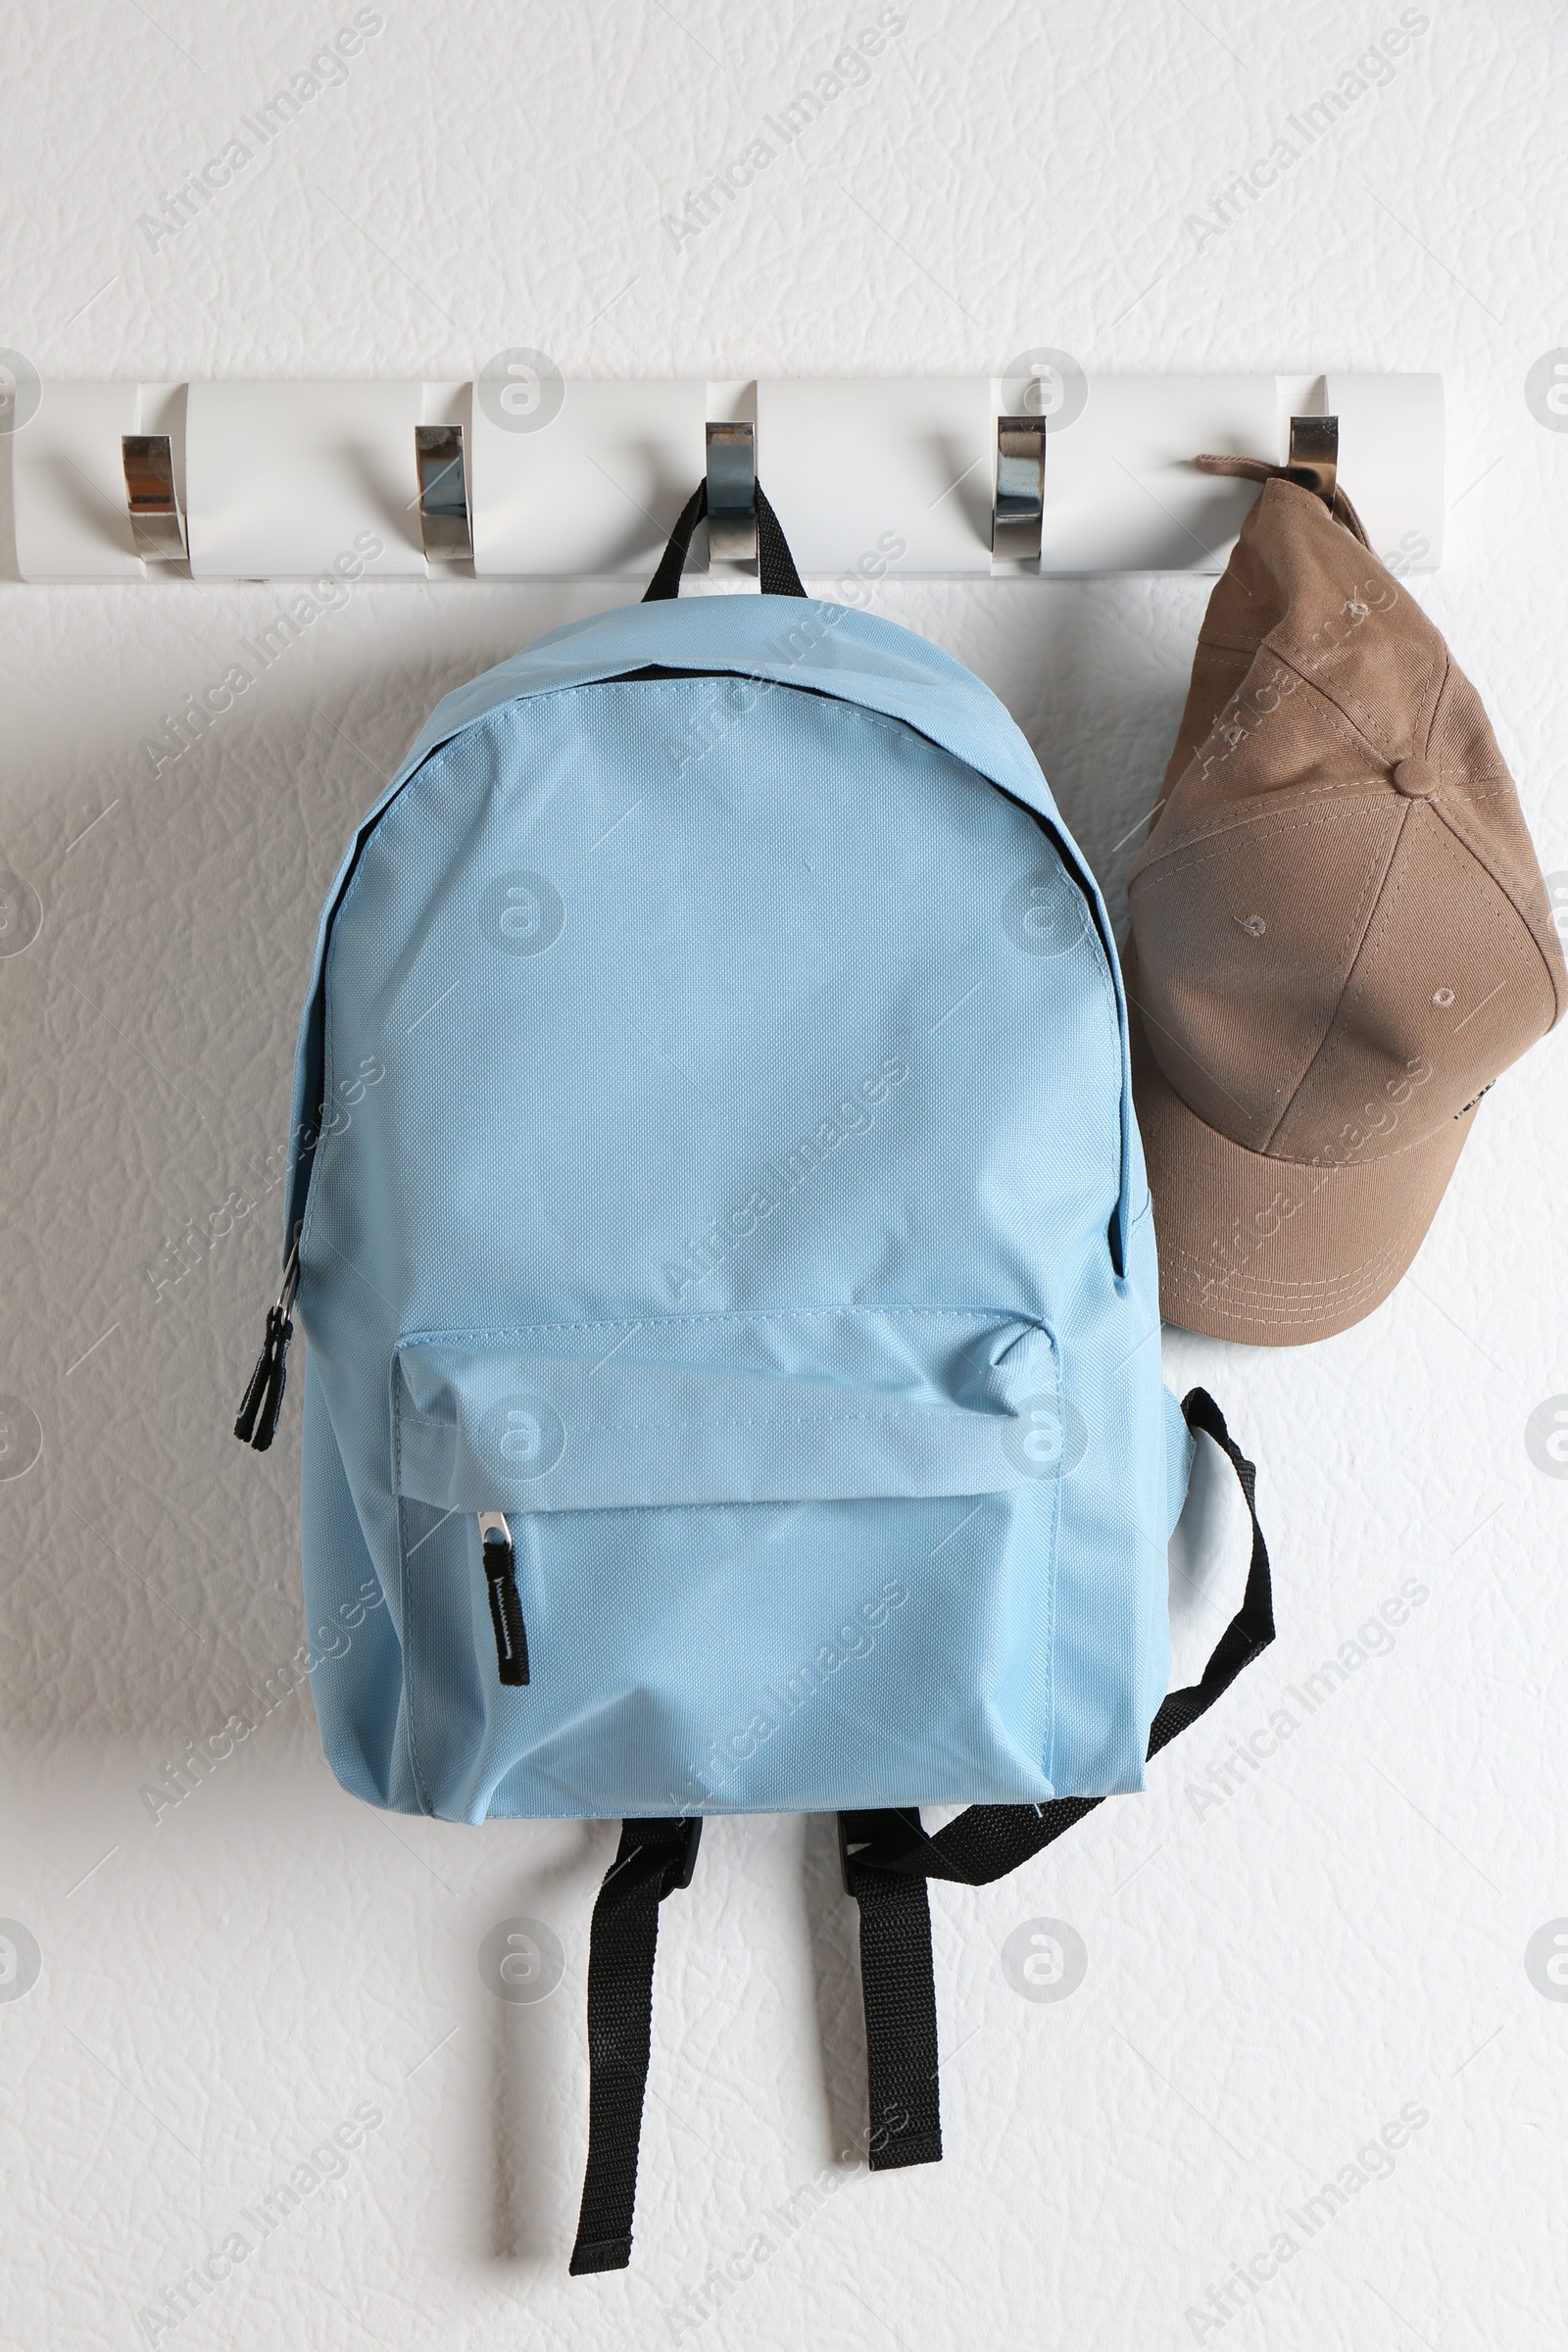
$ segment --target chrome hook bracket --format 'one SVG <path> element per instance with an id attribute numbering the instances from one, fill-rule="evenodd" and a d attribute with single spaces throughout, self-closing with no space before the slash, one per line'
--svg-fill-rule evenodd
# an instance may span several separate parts
<path id="1" fill-rule="evenodd" d="M 168 435 L 122 435 L 122 455 L 127 505 L 135 553 L 146 562 L 179 562 L 189 558 L 187 531 L 174 481 L 172 442 Z"/>
<path id="2" fill-rule="evenodd" d="M 997 417 L 995 486 L 991 550 L 994 557 L 1039 563 L 1041 557 L 1048 430 L 1048 419 L 1042 415 L 1004 415 Z"/>
<path id="3" fill-rule="evenodd" d="M 461 424 L 416 425 L 415 440 L 421 536 L 427 560 L 471 559 L 474 553 L 465 466 L 464 429 Z"/>
<path id="4" fill-rule="evenodd" d="M 1290 478 L 1315 493 L 1332 508 L 1336 496 L 1339 438 L 1338 416 L 1292 416 L 1290 422 L 1287 473 Z"/>
<path id="5" fill-rule="evenodd" d="M 709 548 L 710 560 L 753 562 L 758 558 L 755 426 L 752 422 L 708 422 L 706 429 Z"/>

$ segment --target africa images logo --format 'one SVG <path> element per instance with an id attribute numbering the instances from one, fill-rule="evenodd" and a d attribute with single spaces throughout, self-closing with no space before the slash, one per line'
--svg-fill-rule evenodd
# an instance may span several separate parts
<path id="1" fill-rule="evenodd" d="M 563 1456 L 567 1437 L 560 1416 L 548 1399 L 533 1396 L 514 1394 L 503 1398 L 487 1410 L 480 1425 L 481 1447 L 499 1479 L 509 1482 L 527 1482 L 545 1476 Z"/>
<path id="2" fill-rule="evenodd" d="M 494 1996 L 510 2004 L 531 2004 L 547 1998 L 559 1986 L 564 1973 L 564 1949 L 550 1926 L 529 1917 L 511 1917 L 498 1922 L 485 1936 L 479 1947 L 478 1970 L 482 1982 Z"/>
<path id="3" fill-rule="evenodd" d="M 1533 1466 L 1544 1475 L 1556 1479 L 1568 1478 L 1568 1395 L 1546 1397 L 1532 1411 L 1525 1425 L 1525 1447 Z"/>
<path id="4" fill-rule="evenodd" d="M 1068 1998 L 1084 1983 L 1088 1969 L 1087 1945 L 1078 1931 L 1065 1921 L 1041 1917 L 1024 1921 L 1008 1935 L 1001 1949 L 1003 1973 L 1015 1992 L 1036 2003 L 1054 2003 Z"/>
<path id="5" fill-rule="evenodd" d="M 0 1919 L 0 2004 L 21 2000 L 29 1992 L 41 1973 L 42 1959 L 39 1945 L 29 1930 L 14 1919 Z"/>
<path id="6" fill-rule="evenodd" d="M 1525 396 L 1528 408 L 1538 423 L 1554 432 L 1568 432 L 1568 348 L 1556 348 L 1544 354 L 1533 364 L 1526 377 Z"/>
<path id="7" fill-rule="evenodd" d="M 513 956 L 535 956 L 548 951 L 560 937 L 565 923 L 565 907 L 558 891 L 545 875 L 529 870 L 514 870 L 497 877 L 486 889 L 480 907 L 480 927 L 488 945 Z"/>

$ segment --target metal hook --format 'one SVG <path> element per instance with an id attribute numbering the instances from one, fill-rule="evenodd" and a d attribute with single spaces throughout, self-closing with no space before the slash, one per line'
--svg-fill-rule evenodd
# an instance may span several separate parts
<path id="1" fill-rule="evenodd" d="M 1015 415 L 997 417 L 995 491 L 993 514 L 992 548 L 993 556 L 1038 563 L 1041 556 L 1048 429 L 1048 419 L 1042 415 Z"/>
<path id="2" fill-rule="evenodd" d="M 709 547 L 710 560 L 752 562 L 758 558 L 755 425 L 750 422 L 709 422 L 706 429 Z"/>
<path id="3" fill-rule="evenodd" d="M 1287 467 L 1288 477 L 1312 491 L 1332 508 L 1336 497 L 1339 434 L 1338 416 L 1291 416 Z"/>
<path id="4" fill-rule="evenodd" d="M 148 562 L 178 562 L 188 558 L 187 534 L 174 481 L 172 443 L 168 435 L 122 435 L 122 466 L 135 554 Z"/>
<path id="5" fill-rule="evenodd" d="M 466 480 L 463 426 L 459 424 L 421 424 L 415 427 L 416 460 L 418 477 L 420 525 L 425 557 L 437 559 L 472 559 L 473 545 Z"/>

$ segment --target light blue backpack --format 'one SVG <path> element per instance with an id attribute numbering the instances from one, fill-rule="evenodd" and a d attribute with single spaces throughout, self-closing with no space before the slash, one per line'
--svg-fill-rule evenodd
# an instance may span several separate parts
<path id="1" fill-rule="evenodd" d="M 861 1936 L 874 2170 L 937 2160 L 941 2147 L 927 1879 L 985 1885 L 1037 1851 L 1105 1795 L 1143 1788 L 1146 1757 L 1204 1709 L 1272 1636 L 1267 1555 L 1256 1525 L 1245 1602 L 1198 1687 L 1168 1697 L 1167 1545 L 1200 1429 L 1254 1482 L 1203 1391 L 1179 1407 L 1161 1385 L 1154 1235 L 1130 1092 L 1125 1005 L 1106 911 L 1024 739 L 995 697 L 956 662 L 891 622 L 805 594 L 760 495 L 761 595 L 676 599 L 700 490 L 642 604 L 559 629 L 442 702 L 355 838 L 326 902 L 297 1054 L 285 1280 L 235 1433 L 264 1449 L 275 1429 L 293 1310 L 304 1324 L 303 1551 L 308 1619 L 357 1629 L 316 1693 L 326 1755 L 344 1787 L 377 1806 L 452 1819 L 615 1817 L 624 1829 L 594 1913 L 589 1958 L 590 2152 L 573 2272 L 623 2268 L 629 2255 L 660 1901 L 689 1882 L 705 1814 L 834 1810 Z M 930 1836 L 921 1805 L 973 1808 Z"/>

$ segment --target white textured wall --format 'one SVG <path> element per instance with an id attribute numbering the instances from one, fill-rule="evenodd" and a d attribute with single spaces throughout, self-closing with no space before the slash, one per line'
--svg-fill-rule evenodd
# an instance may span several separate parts
<path id="1" fill-rule="evenodd" d="M 0 1387 L 37 1415 L 42 1458 L 1 1491 L 6 1829 L 0 1907 L 37 1941 L 0 1990 L 3 2341 L 49 2352 L 149 2341 L 140 2313 L 237 2230 L 252 2248 L 163 2342 L 231 2352 L 310 2345 L 1165 2346 L 1545 2347 L 1561 2341 L 1568 2005 L 1525 1946 L 1568 1906 L 1562 1800 L 1567 1486 L 1529 1459 L 1526 1419 L 1568 1383 L 1563 1339 L 1561 1047 L 1545 1046 L 1496 1087 L 1416 1267 L 1388 1306 L 1331 1345 L 1254 1354 L 1167 1334 L 1167 1377 L 1211 1385 L 1255 1455 L 1280 1576 L 1278 1645 L 1139 1798 L 1115 1802 L 1010 1885 L 933 1895 L 945 2041 L 946 2163 L 880 2180 L 846 2165 L 798 2230 L 771 2217 L 859 2131 L 864 2099 L 848 1919 L 823 1824 L 765 1819 L 711 1827 L 694 1889 L 665 1910 L 635 2267 L 610 2279 L 566 2279 L 587 2122 L 583 1986 L 589 1908 L 613 1832 L 388 1822 L 336 1790 L 298 1693 L 156 1824 L 138 1791 L 297 1649 L 297 1396 L 270 1458 L 242 1453 L 227 1432 L 274 1272 L 290 1054 L 314 921 L 348 827 L 441 692 L 614 590 L 368 587 L 270 670 L 208 742 L 153 776 L 141 739 L 276 606 L 275 590 L 171 585 L 112 591 L 3 587 L 0 856 L 42 903 L 41 935 L 1 966 Z M 1431 0 L 1399 65 L 1221 234 L 1201 231 L 1213 196 L 1402 14 L 1393 0 L 1062 0 L 1049 10 L 906 0 L 906 29 L 718 222 L 677 247 L 660 222 L 878 11 L 594 0 L 578 8 L 384 0 L 384 30 L 192 226 L 152 246 L 137 219 L 354 12 L 322 5 L 5 5 L 0 333 L 48 376 L 466 375 L 504 343 L 544 345 L 569 374 L 987 371 L 1041 341 L 1104 369 L 1442 368 L 1451 418 L 1447 561 L 1415 590 L 1486 695 L 1549 871 L 1564 869 L 1562 565 L 1568 441 L 1526 406 L 1527 369 L 1568 337 L 1567 24 L 1549 1 Z M 1031 737 L 1071 823 L 1114 890 L 1172 740 L 1205 585 L 1131 579 L 1091 586 L 886 585 L 877 609 L 940 641 L 993 683 Z M 480 1981 L 480 1938 L 516 1914 L 560 1935 L 566 1979 L 538 2005 L 503 2005 Z M 1087 1978 L 1059 2003 L 1018 1997 L 1000 1947 L 1032 1917 L 1065 1920 L 1087 1946 Z M 1427 1594 L 1392 1642 L 1310 1716 L 1288 1692 L 1409 1579 Z M 1184 1663 L 1206 1647 L 1239 1588 L 1243 1547 L 1227 1522 L 1176 1589 Z M 266 2242 L 243 2216 L 365 2101 L 382 2120 Z M 1280 1707 L 1299 1719 L 1281 1749 L 1201 1809 L 1187 1791 Z M 1291 2253 L 1254 2301 L 1207 2297 L 1284 2233 Z M 1393 2158 L 1345 2171 L 1400 2112 L 1424 2118 Z M 1302 2201 L 1365 2173 L 1340 2212 L 1309 2232 Z"/>

